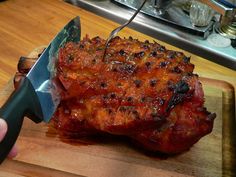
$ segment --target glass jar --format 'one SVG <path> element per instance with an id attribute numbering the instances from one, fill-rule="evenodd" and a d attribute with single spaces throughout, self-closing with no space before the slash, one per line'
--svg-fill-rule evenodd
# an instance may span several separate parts
<path id="1" fill-rule="evenodd" d="M 215 13 L 215 12 L 212 8 L 207 5 L 195 0 L 194 0 L 191 2 L 190 13 L 189 11 L 190 16 L 190 20 L 193 25 L 196 26 L 200 27 L 207 26 L 209 24 L 213 17 Z"/>

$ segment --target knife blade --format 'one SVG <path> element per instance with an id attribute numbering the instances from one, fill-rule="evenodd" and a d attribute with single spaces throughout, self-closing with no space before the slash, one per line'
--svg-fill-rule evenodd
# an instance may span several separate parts
<path id="1" fill-rule="evenodd" d="M 59 48 L 63 47 L 65 43 L 70 41 L 75 42 L 79 42 L 81 33 L 80 19 L 79 17 L 75 17 L 61 30 L 44 51 L 35 64 L 29 72 L 26 77 L 21 83 L 18 89 L 14 91 L 5 103 L 0 110 L 0 117 L 6 121 L 8 126 L 8 130 L 3 140 L 0 144 L 0 163 L 2 163 L 8 154 L 15 143 L 20 132 L 22 125 L 24 117 L 26 116 L 36 123 L 39 123 L 43 121 L 49 122 L 58 105 L 60 101 L 60 97 L 53 81 L 53 77 L 55 73 L 55 66 L 57 58 Z"/>

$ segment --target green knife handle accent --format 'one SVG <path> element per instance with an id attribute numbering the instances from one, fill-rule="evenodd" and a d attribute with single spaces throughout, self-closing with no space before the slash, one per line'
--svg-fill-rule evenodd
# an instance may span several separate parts
<path id="1" fill-rule="evenodd" d="M 37 123 L 41 122 L 43 117 L 42 114 L 41 107 L 34 89 L 30 82 L 28 78 L 25 78 L 23 82 L 17 90 L 15 90 L 5 103 L 0 110 L 0 117 L 4 119 L 7 123 L 8 127 L 8 130 L 2 142 L 0 142 L 0 164 L 2 163 L 5 158 L 6 158 L 16 141 L 21 129 L 24 117 L 25 116 L 27 116 L 32 120 Z"/>

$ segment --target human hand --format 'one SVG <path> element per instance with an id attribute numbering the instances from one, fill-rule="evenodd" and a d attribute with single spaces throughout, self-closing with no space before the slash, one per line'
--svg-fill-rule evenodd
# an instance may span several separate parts
<path id="1" fill-rule="evenodd" d="M 0 142 L 3 140 L 5 135 L 7 131 L 7 123 L 5 122 L 6 121 L 0 118 Z M 14 145 L 9 154 L 8 153 L 8 157 L 12 158 L 16 156 L 17 154 L 17 149 L 15 145 Z"/>

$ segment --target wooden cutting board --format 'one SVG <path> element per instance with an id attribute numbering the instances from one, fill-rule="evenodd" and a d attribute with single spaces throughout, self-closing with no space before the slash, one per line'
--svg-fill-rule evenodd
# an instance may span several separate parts
<path id="1" fill-rule="evenodd" d="M 217 116 L 215 120 L 213 132 L 209 135 L 203 138 L 188 151 L 179 155 L 169 157 L 165 157 L 155 154 L 149 154 L 140 150 L 126 139 L 118 138 L 109 138 L 74 140 L 59 137 L 54 129 L 45 123 L 35 124 L 29 120 L 25 119 L 22 130 L 17 142 L 19 153 L 15 159 L 11 160 L 5 160 L 0 167 L 0 176 L 79 176 L 102 177 L 150 177 L 155 176 L 168 177 L 172 176 L 176 177 L 181 176 L 216 177 L 227 176 L 236 176 L 235 159 L 235 117 L 234 90 L 232 86 L 225 82 L 211 79 L 201 78 L 205 93 L 206 101 L 206 105 L 211 112 L 216 112 Z M 0 92 L 0 103 L 4 102 L 13 89 L 12 86 L 12 81 Z"/>

